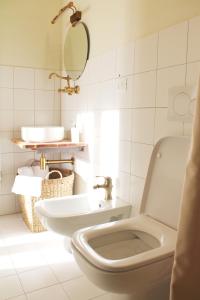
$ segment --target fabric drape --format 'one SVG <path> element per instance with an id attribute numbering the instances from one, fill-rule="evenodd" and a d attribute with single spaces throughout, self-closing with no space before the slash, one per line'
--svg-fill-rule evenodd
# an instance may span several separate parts
<path id="1" fill-rule="evenodd" d="M 178 235 L 173 269 L 172 274 L 170 297 L 170 300 L 200 300 L 200 83 L 199 81 L 198 93 L 197 97 L 195 114 L 194 118 L 191 145 L 188 163 L 187 163 L 185 179 L 184 183 L 182 205 L 178 230 Z"/>

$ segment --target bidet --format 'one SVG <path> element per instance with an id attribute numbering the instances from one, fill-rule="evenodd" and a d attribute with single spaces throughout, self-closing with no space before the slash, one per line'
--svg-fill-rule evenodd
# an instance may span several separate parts
<path id="1" fill-rule="evenodd" d="M 70 237 L 74 232 L 82 228 L 90 226 L 118 220 L 129 217 L 131 210 L 131 205 L 119 200 L 120 199 L 114 199 L 109 201 L 99 200 L 95 199 L 93 193 L 89 194 L 84 194 L 68 196 L 60 198 L 49 199 L 38 201 L 35 206 L 35 209 L 44 227 L 61 235 Z"/>

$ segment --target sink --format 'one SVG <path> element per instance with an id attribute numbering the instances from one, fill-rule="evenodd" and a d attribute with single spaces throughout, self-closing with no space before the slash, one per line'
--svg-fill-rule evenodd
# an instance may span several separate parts
<path id="1" fill-rule="evenodd" d="M 55 142 L 60 141 L 64 139 L 64 127 L 54 126 L 49 126 L 45 127 L 22 127 L 21 130 L 21 138 L 26 142 Z"/>

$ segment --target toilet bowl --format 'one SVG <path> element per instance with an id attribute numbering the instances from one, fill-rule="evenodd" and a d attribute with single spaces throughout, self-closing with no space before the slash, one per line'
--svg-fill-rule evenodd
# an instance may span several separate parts
<path id="1" fill-rule="evenodd" d="M 113 299 L 154 300 L 168 300 L 171 273 L 177 233 L 177 222 L 181 196 L 181 192 L 186 160 L 189 146 L 189 142 L 187 138 L 167 137 L 158 142 L 153 151 L 144 190 L 141 206 L 140 215 L 135 217 L 108 224 L 99 225 L 77 231 L 73 236 L 71 243 L 74 256 L 81 269 L 92 282 L 102 289 L 119 296 Z"/>

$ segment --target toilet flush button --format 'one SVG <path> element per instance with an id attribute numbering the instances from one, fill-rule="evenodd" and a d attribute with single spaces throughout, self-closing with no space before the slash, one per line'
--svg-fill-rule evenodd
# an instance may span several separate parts
<path id="1" fill-rule="evenodd" d="M 158 152 L 157 154 L 157 158 L 161 158 L 161 153 Z"/>

